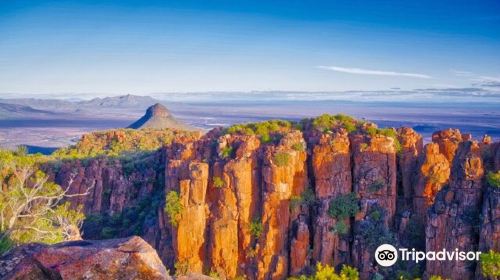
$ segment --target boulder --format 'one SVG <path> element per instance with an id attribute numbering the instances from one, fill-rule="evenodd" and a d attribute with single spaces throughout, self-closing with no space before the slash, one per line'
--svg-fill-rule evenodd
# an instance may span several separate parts
<path id="1" fill-rule="evenodd" d="M 71 241 L 53 245 L 31 244 L 18 247 L 0 258 L 0 278 L 5 280 L 12 279 L 24 280 L 33 279 L 45 280 L 102 279 L 131 279 L 171 279 L 155 250 L 140 237 L 134 236 L 129 238 L 98 241 Z"/>

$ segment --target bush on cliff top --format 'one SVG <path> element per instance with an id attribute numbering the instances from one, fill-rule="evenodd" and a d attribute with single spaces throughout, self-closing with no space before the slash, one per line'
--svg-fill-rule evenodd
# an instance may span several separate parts
<path id="1" fill-rule="evenodd" d="M 288 121 L 282 120 L 270 120 L 268 121 L 260 122 L 244 124 L 239 124 L 231 126 L 225 129 L 224 133 L 230 134 L 253 135 L 257 135 L 262 142 L 266 143 L 278 140 L 281 138 L 278 136 L 289 131 L 290 131 L 292 127 L 292 123 Z"/>
<path id="2" fill-rule="evenodd" d="M 312 120 L 312 126 L 316 129 L 322 131 L 326 131 L 331 129 L 337 126 L 343 127 L 349 133 L 356 131 L 359 121 L 358 121 L 352 117 L 342 114 L 332 115 L 328 114 L 324 114 L 318 117 L 317 117 Z"/>
<path id="3" fill-rule="evenodd" d="M 79 158 L 94 157 L 101 155 L 114 156 L 118 156 L 126 152 L 151 151 L 155 150 L 167 144 L 170 144 L 175 137 L 184 135 L 188 135 L 194 132 L 180 131 L 169 129 L 156 130 L 152 129 L 143 129 L 139 130 L 131 129 L 118 129 L 86 134 L 74 145 L 69 147 L 58 149 L 52 155 L 57 158 L 71 158 L 75 159 Z"/>

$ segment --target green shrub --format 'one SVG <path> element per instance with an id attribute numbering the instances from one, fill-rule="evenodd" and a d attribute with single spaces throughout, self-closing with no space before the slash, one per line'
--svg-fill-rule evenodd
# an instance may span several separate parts
<path id="1" fill-rule="evenodd" d="M 299 142 L 300 143 L 296 143 L 292 145 L 292 149 L 296 151 L 304 151 L 305 149 L 304 144 Z"/>
<path id="2" fill-rule="evenodd" d="M 500 171 L 496 171 L 498 172 L 488 172 L 487 176 L 486 177 L 488 183 L 491 187 L 500 188 Z"/>
<path id="3" fill-rule="evenodd" d="M 101 231 L 101 237 L 104 239 L 109 239 L 116 238 L 116 230 L 111 227 L 103 227 Z"/>
<path id="4" fill-rule="evenodd" d="M 213 183 L 214 187 L 219 188 L 221 188 L 225 186 L 225 183 L 223 179 L 217 176 L 216 175 L 213 179 Z"/>
<path id="5" fill-rule="evenodd" d="M 374 182 L 368 187 L 368 191 L 374 193 L 372 192 L 376 192 L 380 190 L 385 186 L 385 182 L 383 180 L 379 179 Z"/>
<path id="6" fill-rule="evenodd" d="M 500 253 L 492 250 L 491 250 L 487 253 L 483 253 L 480 255 L 480 259 L 481 271 L 483 275 L 483 276 L 488 277 L 492 279 L 498 279 L 500 276 Z"/>
<path id="7" fill-rule="evenodd" d="M 331 200 L 328 211 L 329 215 L 337 220 L 355 216 L 360 209 L 359 205 L 359 201 L 354 193 L 348 193 L 350 194 L 341 195 Z"/>
<path id="8" fill-rule="evenodd" d="M 307 187 L 302 193 L 301 195 L 295 195 L 290 198 L 290 207 L 291 209 L 295 209 L 301 205 L 312 206 L 316 201 L 315 195 L 311 188 Z"/>
<path id="9" fill-rule="evenodd" d="M 283 167 L 288 165 L 290 160 L 290 155 L 287 153 L 283 152 L 279 152 L 275 154 L 273 158 L 274 163 L 279 167 Z"/>
<path id="10" fill-rule="evenodd" d="M 307 186 L 306 188 L 301 195 L 303 203 L 309 206 L 311 206 L 315 204 L 316 202 L 316 197 L 314 192 L 311 187 Z"/>
<path id="11" fill-rule="evenodd" d="M 178 261 L 174 263 L 175 272 L 175 276 L 180 276 L 187 275 L 189 271 L 189 264 L 186 262 L 180 262 Z"/>
<path id="12" fill-rule="evenodd" d="M 381 244 L 385 243 L 390 244 L 394 243 L 394 237 L 391 231 L 385 226 L 384 221 L 386 214 L 385 210 L 377 205 L 376 205 L 371 208 L 367 214 L 370 218 L 357 222 L 356 226 L 357 230 L 360 234 L 362 239 L 366 241 L 367 245 L 371 248 L 375 248 Z M 377 220 L 371 218 L 371 217 L 375 211 L 380 213 L 380 218 Z"/>
<path id="13" fill-rule="evenodd" d="M 256 135 L 260 138 L 261 142 L 266 143 L 279 140 L 278 135 L 289 131 L 292 127 L 292 123 L 288 121 L 282 120 L 271 120 L 267 121 L 261 122 L 234 125 L 226 129 L 224 133 L 231 134 L 252 135 Z"/>
<path id="14" fill-rule="evenodd" d="M 390 128 L 379 129 L 373 126 L 372 126 L 365 128 L 366 133 L 371 136 L 381 135 L 392 138 L 394 141 L 394 146 L 397 153 L 400 153 L 402 149 L 401 143 L 399 141 L 397 136 L 397 132 L 394 129 Z"/>
<path id="15" fill-rule="evenodd" d="M 378 210 L 374 210 L 376 211 L 371 212 L 369 216 L 372 220 L 376 221 L 380 221 L 382 217 L 382 213 Z"/>
<path id="16" fill-rule="evenodd" d="M 355 119 L 349 116 L 342 114 L 332 115 L 328 114 L 324 114 L 318 117 L 317 117 L 312 120 L 312 127 L 320 131 L 326 132 L 330 131 L 333 127 L 340 126 L 346 129 L 347 132 L 350 133 L 355 131 L 359 122 Z"/>
<path id="17" fill-rule="evenodd" d="M 234 151 L 233 147 L 229 146 L 228 146 L 224 148 L 220 151 L 220 157 L 224 159 L 229 158 L 233 158 L 233 155 Z"/>
<path id="18" fill-rule="evenodd" d="M 336 234 L 343 235 L 347 234 L 349 229 L 349 228 L 345 223 L 343 220 L 338 220 L 335 225 L 331 228 L 331 231 Z"/>
<path id="19" fill-rule="evenodd" d="M 431 276 L 430 276 L 429 280 L 449 280 L 446 278 L 444 278 L 438 275 L 433 275 Z"/>
<path id="20" fill-rule="evenodd" d="M 371 126 L 369 128 L 368 126 L 365 130 L 368 135 L 373 136 L 377 135 L 378 131 L 379 130 L 375 127 Z"/>
<path id="21" fill-rule="evenodd" d="M 0 233 L 0 256 L 11 249 L 12 248 L 14 244 L 13 243 L 8 236 L 2 235 L 2 233 Z"/>
<path id="22" fill-rule="evenodd" d="M 318 262 L 316 266 L 314 274 L 309 276 L 305 275 L 294 277 L 287 278 L 290 280 L 359 280 L 359 273 L 356 268 L 350 267 L 352 266 L 343 265 L 341 271 L 337 274 L 334 268 L 328 265 L 324 265 Z"/>
<path id="23" fill-rule="evenodd" d="M 301 196 L 293 195 L 290 199 L 290 209 L 292 209 L 293 210 L 298 208 L 302 203 L 302 198 Z"/>
<path id="24" fill-rule="evenodd" d="M 180 215 L 183 209 L 178 192 L 174 191 L 170 191 L 166 196 L 166 202 L 164 210 L 165 212 L 169 218 L 171 225 L 175 227 L 177 226 L 180 219 Z"/>
<path id="25" fill-rule="evenodd" d="M 259 238 L 261 235 L 263 231 L 263 225 L 259 218 L 254 220 L 254 221 L 250 223 L 250 231 L 251 235 L 255 237 L 255 238 Z"/>

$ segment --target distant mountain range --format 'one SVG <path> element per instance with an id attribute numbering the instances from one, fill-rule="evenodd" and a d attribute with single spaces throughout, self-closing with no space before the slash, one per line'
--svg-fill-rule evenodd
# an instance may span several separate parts
<path id="1" fill-rule="evenodd" d="M 44 117 L 62 117 L 68 114 L 73 114 L 86 115 L 97 118 L 101 116 L 117 115 L 115 116 L 125 115 L 130 119 L 130 114 L 135 115 L 139 114 L 151 106 L 161 101 L 151 98 L 153 97 L 128 95 L 114 97 L 96 98 L 89 100 L 72 102 L 67 100 L 53 99 L 20 98 L 16 99 L 0 99 L 0 119 L 24 119 Z"/>

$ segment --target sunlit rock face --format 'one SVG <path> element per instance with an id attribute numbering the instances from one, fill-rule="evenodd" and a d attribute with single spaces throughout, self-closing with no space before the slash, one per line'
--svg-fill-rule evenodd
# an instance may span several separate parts
<path id="1" fill-rule="evenodd" d="M 303 129 L 292 127 L 270 140 L 263 141 L 258 135 L 230 133 L 217 128 L 205 134 L 180 135 L 169 144 L 143 158 L 127 162 L 111 158 L 99 157 L 86 160 L 68 160 L 48 173 L 71 194 L 89 189 L 90 195 L 71 198 L 73 205 L 83 205 L 85 211 L 95 221 L 84 228 L 84 238 L 99 238 L 122 237 L 138 234 L 156 249 L 161 260 L 172 272 L 181 268 L 197 274 L 214 272 L 221 277 L 232 278 L 245 275 L 248 279 L 284 279 L 289 276 L 310 272 L 318 261 L 340 269 L 343 264 L 355 265 L 362 279 L 370 279 L 377 273 L 389 278 L 395 275 L 393 270 L 383 270 L 376 264 L 373 254 L 379 243 L 409 244 L 409 229 L 422 236 L 419 246 L 428 250 L 447 248 L 499 250 L 498 191 L 485 186 L 484 173 L 499 169 L 500 145 L 487 139 L 481 143 L 469 140 L 456 130 L 447 130 L 435 133 L 432 142 L 424 146 L 421 135 L 409 128 L 401 128 L 394 132 L 394 137 L 357 130 L 349 132 L 345 129 L 316 130 L 306 125 Z M 451 277 L 479 275 L 474 264 L 457 262 L 449 265 L 429 264 L 422 268 L 427 276 L 438 274 Z M 353 192 L 360 210 L 354 215 L 341 220 L 328 213 L 332 201 Z M 164 210 L 166 193 L 177 191 L 182 210 L 178 224 L 173 225 Z M 337 231 L 340 223 L 346 228 L 343 233 Z M 415 222 L 422 224 L 420 228 L 411 226 Z"/>

